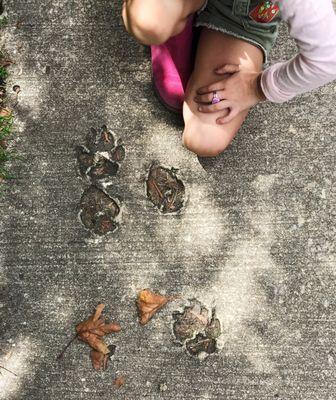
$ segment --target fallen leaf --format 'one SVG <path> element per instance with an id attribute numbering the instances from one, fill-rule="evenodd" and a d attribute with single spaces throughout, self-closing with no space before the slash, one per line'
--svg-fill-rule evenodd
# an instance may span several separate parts
<path id="1" fill-rule="evenodd" d="M 108 333 L 118 332 L 122 329 L 118 323 L 106 323 L 105 317 L 100 317 L 105 306 L 104 304 L 99 304 L 96 308 L 95 312 L 86 320 L 77 325 L 75 329 L 76 330 L 76 334 L 63 349 L 56 359 L 60 360 L 67 349 L 77 338 L 89 344 L 92 349 L 90 354 L 93 367 L 97 370 L 105 370 L 107 367 L 108 361 L 115 351 L 116 347 L 115 345 L 111 345 L 107 346 L 105 342 L 101 339 Z"/>
<path id="2" fill-rule="evenodd" d="M 118 376 L 113 382 L 113 384 L 119 388 L 120 387 L 124 385 L 126 380 L 124 376 Z"/>
<path id="3" fill-rule="evenodd" d="M 161 309 L 167 302 L 171 300 L 171 298 L 163 296 L 159 294 L 154 293 L 148 289 L 146 289 L 141 291 L 138 295 L 137 301 L 137 305 L 139 314 L 139 322 L 143 325 L 147 323 L 159 309 Z"/>
<path id="4" fill-rule="evenodd" d="M 121 330 L 120 325 L 115 323 L 105 324 L 105 318 L 101 318 L 101 314 L 106 305 L 102 304 L 99 304 L 96 309 L 95 313 L 89 318 L 85 321 L 77 325 L 76 328 L 77 335 L 79 339 L 89 344 L 91 348 L 103 354 L 108 354 L 110 351 L 108 347 L 105 343 L 101 338 L 107 333 L 118 332 Z"/>
<path id="5" fill-rule="evenodd" d="M 108 362 L 113 354 L 114 354 L 116 347 L 115 345 L 108 346 L 110 353 L 106 354 L 103 354 L 95 350 L 91 350 L 91 351 L 90 355 L 93 367 L 96 370 L 106 370 L 108 365 Z"/>
<path id="6" fill-rule="evenodd" d="M 96 370 L 106 370 L 108 362 L 109 356 L 109 354 L 104 354 L 95 350 L 91 350 L 90 355 L 93 367 Z"/>

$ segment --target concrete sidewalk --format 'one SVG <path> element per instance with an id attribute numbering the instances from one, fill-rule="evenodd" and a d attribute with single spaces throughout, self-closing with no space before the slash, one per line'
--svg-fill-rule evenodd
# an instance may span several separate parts
<path id="1" fill-rule="evenodd" d="M 164 109 L 152 94 L 148 51 L 127 35 L 121 23 L 119 1 L 71 0 L 8 0 L 4 3 L 10 19 L 3 41 L 15 60 L 8 85 L 19 84 L 22 90 L 16 111 L 17 149 L 24 159 L 11 167 L 17 177 L 16 183 L 1 201 L 0 364 L 16 373 L 16 377 L 4 371 L 0 377 L 0 399 L 9 400 L 211 399 L 222 400 L 332 400 L 336 397 L 335 288 L 335 139 L 336 123 L 334 83 L 282 105 L 262 104 L 252 111 L 231 147 L 217 159 L 199 159 L 181 146 L 181 122 Z M 78 220 L 79 203 L 86 184 L 78 177 L 75 147 L 84 143 L 91 127 L 98 128 L 104 124 L 123 141 L 127 156 L 106 192 L 121 203 L 122 213 L 119 230 L 104 237 L 93 236 Z M 176 342 L 172 329 L 174 312 L 181 311 L 194 297 L 210 310 L 214 306 L 222 327 L 217 352 L 201 361 Z M 70 347 L 60 362 L 56 362 L 57 355 L 73 334 L 75 324 L 87 318 L 99 301 L 107 304 L 106 314 L 122 325 L 122 331 L 108 340 L 118 347 L 108 369 L 102 373 L 92 370 L 87 345 L 77 342 Z M 188 202 L 180 215 L 160 215 L 146 197 L 145 179 L 152 161 L 176 169 L 186 188 Z M 178 300 L 171 302 L 144 327 L 138 324 L 135 303 L 137 292 L 146 287 L 167 295 L 182 295 Z M 271 62 L 282 60 L 295 54 L 296 48 L 283 25 Z M 118 374 L 126 377 L 125 385 L 118 389 L 112 382 Z"/>

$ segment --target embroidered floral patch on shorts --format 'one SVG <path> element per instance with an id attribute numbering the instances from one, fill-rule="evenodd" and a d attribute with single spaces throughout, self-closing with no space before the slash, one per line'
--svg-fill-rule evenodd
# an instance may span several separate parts
<path id="1" fill-rule="evenodd" d="M 249 14 L 250 18 L 257 22 L 266 23 L 273 21 L 275 17 L 279 14 L 280 10 L 280 8 L 278 4 L 270 1 L 261 1 Z"/>

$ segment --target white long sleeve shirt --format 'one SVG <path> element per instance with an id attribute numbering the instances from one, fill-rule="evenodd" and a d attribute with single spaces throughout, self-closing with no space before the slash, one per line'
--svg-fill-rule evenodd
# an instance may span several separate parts
<path id="1" fill-rule="evenodd" d="M 291 36 L 295 39 L 299 52 L 295 57 L 288 61 L 277 63 L 264 70 L 261 79 L 261 85 L 266 98 L 271 101 L 279 103 L 287 101 L 297 95 L 311 90 L 323 85 L 336 79 L 336 17 L 331 0 L 278 0 L 282 14 L 282 19 L 288 23 Z"/>

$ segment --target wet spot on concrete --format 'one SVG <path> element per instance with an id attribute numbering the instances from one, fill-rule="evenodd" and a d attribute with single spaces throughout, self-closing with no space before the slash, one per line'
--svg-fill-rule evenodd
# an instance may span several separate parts
<path id="1" fill-rule="evenodd" d="M 191 306 L 186 307 L 182 313 L 175 313 L 173 316 L 175 320 L 173 327 L 173 331 L 176 338 L 181 344 L 185 345 L 186 350 L 192 355 L 202 358 L 217 351 L 217 340 L 221 333 L 221 326 L 220 322 L 216 317 L 214 308 L 211 312 L 196 300 L 193 300 Z"/>
<path id="2" fill-rule="evenodd" d="M 147 195 L 150 201 L 163 213 L 174 213 L 180 211 L 184 205 L 185 201 L 185 187 L 183 183 L 176 175 L 177 170 L 173 168 L 169 169 L 156 164 L 153 164 L 150 169 L 146 183 Z"/>
<path id="3" fill-rule="evenodd" d="M 120 213 L 120 208 L 116 201 L 103 191 L 94 186 L 90 186 L 83 193 L 80 204 L 80 219 L 84 226 L 96 234 L 101 236 L 114 231 L 118 228 L 117 218 Z"/>

